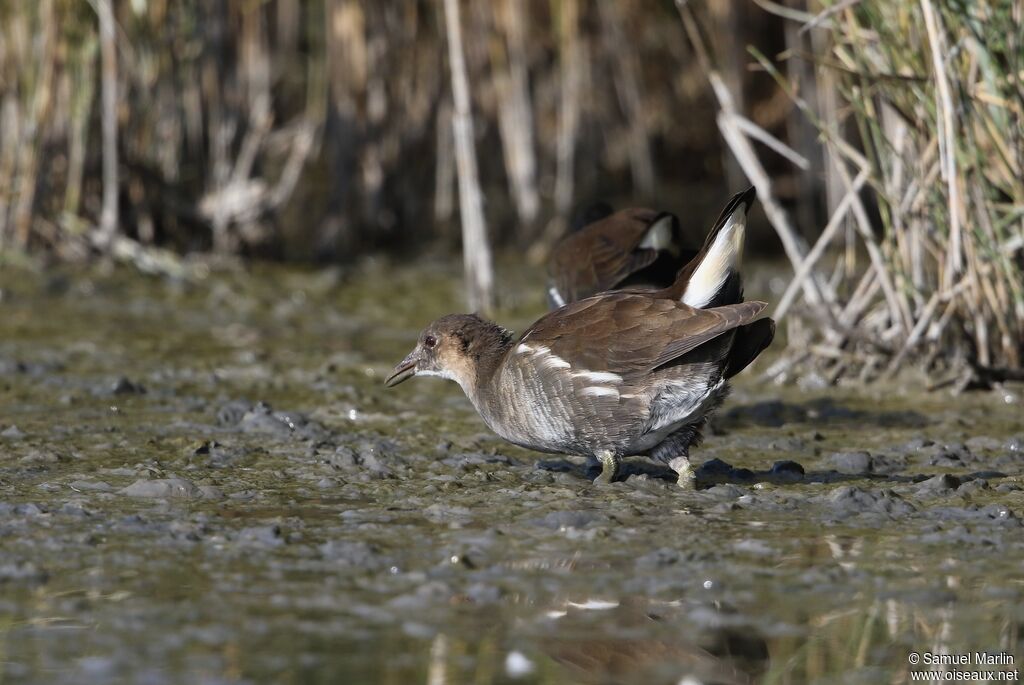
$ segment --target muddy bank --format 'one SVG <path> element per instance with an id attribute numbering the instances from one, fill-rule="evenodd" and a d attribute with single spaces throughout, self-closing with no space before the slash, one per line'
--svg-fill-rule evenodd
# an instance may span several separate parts
<path id="1" fill-rule="evenodd" d="M 702 489 L 681 492 L 659 467 L 640 459 L 628 462 L 625 480 L 603 488 L 591 485 L 581 461 L 531 453 L 504 444 L 485 429 L 455 385 L 417 380 L 387 392 L 380 382 L 426 321 L 452 308 L 459 285 L 457 263 L 437 262 L 397 273 L 371 263 L 357 272 L 226 271 L 197 284 L 152 280 L 121 272 L 48 274 L 6 271 L 0 278 L 0 659 L 4 682 L 425 682 L 492 682 L 678 682 L 686 674 L 702 682 L 903 682 L 909 651 L 1006 651 L 1019 656 L 1024 603 L 1018 579 L 1024 543 L 1024 441 L 1019 388 L 1002 395 L 922 395 L 898 388 L 796 390 L 745 373 L 694 457 Z M 508 273 L 503 321 L 522 327 L 542 306 L 531 274 Z"/>

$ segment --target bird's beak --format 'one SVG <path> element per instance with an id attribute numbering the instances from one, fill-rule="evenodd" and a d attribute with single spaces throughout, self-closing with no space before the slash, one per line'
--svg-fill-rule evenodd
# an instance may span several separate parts
<path id="1" fill-rule="evenodd" d="M 404 358 L 395 368 L 391 374 L 385 380 L 385 387 L 393 387 L 416 375 L 417 365 L 419 361 L 418 350 L 414 350 Z"/>

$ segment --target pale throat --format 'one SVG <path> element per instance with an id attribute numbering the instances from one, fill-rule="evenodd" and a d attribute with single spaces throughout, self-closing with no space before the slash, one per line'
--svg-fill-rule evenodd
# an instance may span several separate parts
<path id="1" fill-rule="evenodd" d="M 417 370 L 416 376 L 435 377 L 453 381 L 457 383 L 471 400 L 475 405 L 476 390 L 475 375 L 472 370 L 468 365 L 458 364 L 453 366 L 435 370 Z"/>

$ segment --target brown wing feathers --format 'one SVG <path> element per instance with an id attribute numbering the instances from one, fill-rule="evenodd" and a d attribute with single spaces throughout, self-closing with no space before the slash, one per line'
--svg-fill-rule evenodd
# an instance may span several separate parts
<path id="1" fill-rule="evenodd" d="M 751 322 L 767 306 L 761 302 L 749 302 L 704 310 L 696 309 L 672 300 L 654 298 L 642 294 L 614 293 L 583 300 L 545 316 L 526 332 L 520 340 L 533 346 L 544 345 L 554 354 L 568 362 L 575 371 L 604 371 L 619 374 L 625 378 L 642 376 L 728 331 Z"/>
<path id="2" fill-rule="evenodd" d="M 652 249 L 637 249 L 652 222 L 662 216 L 653 210 L 640 208 L 622 210 L 596 222 L 565 238 L 556 248 L 552 265 L 552 275 L 560 292 L 570 301 L 604 290 L 613 288 L 632 274 L 650 265 L 657 259 L 658 253 Z"/>

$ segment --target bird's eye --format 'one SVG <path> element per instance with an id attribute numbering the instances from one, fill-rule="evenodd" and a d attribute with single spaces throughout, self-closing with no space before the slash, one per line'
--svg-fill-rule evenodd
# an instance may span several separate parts
<path id="1" fill-rule="evenodd" d="M 433 348 L 436 346 L 437 342 L 436 338 L 433 336 L 427 335 L 424 340 L 424 345 L 428 348 Z"/>

